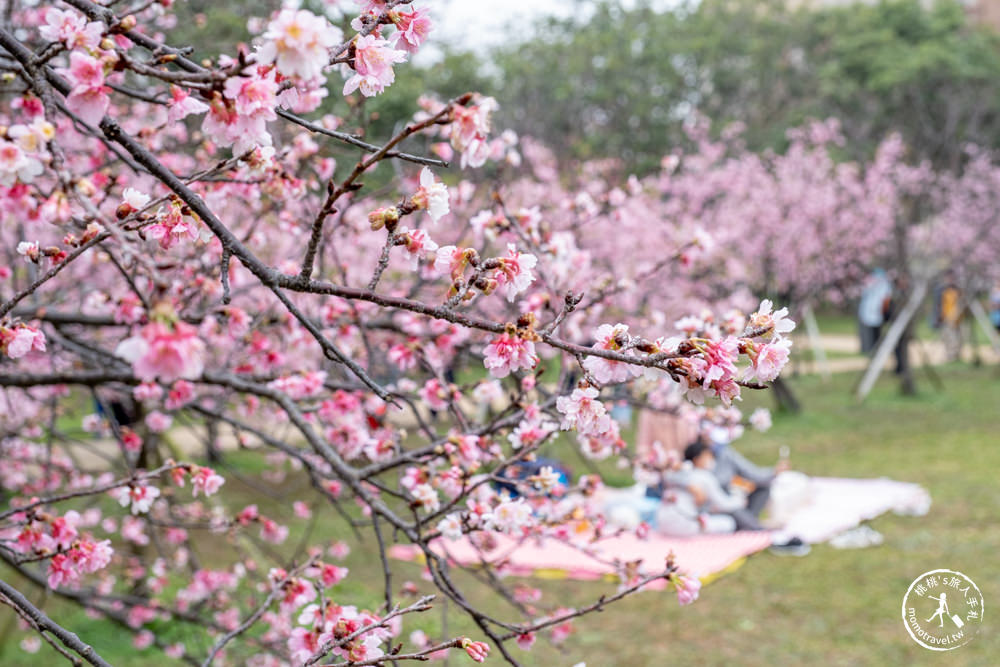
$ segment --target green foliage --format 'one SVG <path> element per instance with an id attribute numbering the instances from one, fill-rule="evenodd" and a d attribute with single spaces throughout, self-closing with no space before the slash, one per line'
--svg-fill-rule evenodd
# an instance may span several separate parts
<path id="1" fill-rule="evenodd" d="M 916 0 L 891 0 L 874 4 L 822 7 L 807 5 L 792 9 L 777 0 L 708 0 L 660 13 L 643 3 L 628 11 L 615 4 L 601 4 L 586 22 L 549 21 L 530 40 L 504 48 L 494 54 L 505 121 L 517 130 L 543 138 L 561 153 L 579 157 L 618 156 L 637 169 L 653 168 L 662 156 L 685 138 L 681 127 L 694 108 L 711 118 L 717 131 L 734 121 L 745 125 L 748 144 L 755 148 L 782 148 L 786 130 L 810 118 L 840 117 L 852 157 L 866 157 L 889 131 L 901 131 L 917 158 L 928 158 L 948 168 L 960 164 L 963 144 L 970 141 L 992 146 L 1000 143 L 1000 46 L 996 33 L 970 24 L 960 4 L 950 0 L 929 4 Z"/>

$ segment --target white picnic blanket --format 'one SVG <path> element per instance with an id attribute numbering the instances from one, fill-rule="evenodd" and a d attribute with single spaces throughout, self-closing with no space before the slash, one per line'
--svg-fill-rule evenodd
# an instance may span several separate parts
<path id="1" fill-rule="evenodd" d="M 776 519 L 782 524 L 781 533 L 798 537 L 808 543 L 824 542 L 890 510 L 896 514 L 920 516 L 928 512 L 931 502 L 929 494 L 920 485 L 883 478 L 871 479 L 852 479 L 797 476 L 786 472 L 773 482 L 772 495 L 775 501 Z"/>

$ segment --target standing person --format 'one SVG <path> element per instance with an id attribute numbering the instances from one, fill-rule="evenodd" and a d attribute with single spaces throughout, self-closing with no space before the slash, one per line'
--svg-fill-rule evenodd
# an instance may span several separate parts
<path id="1" fill-rule="evenodd" d="M 912 382 L 912 378 L 909 378 L 910 373 L 908 349 L 909 342 L 912 336 L 912 318 L 906 325 L 901 334 L 894 349 L 895 361 L 895 374 L 903 377 L 905 382 Z M 906 275 L 898 275 L 893 284 L 893 292 L 889 302 L 886 320 L 890 321 L 898 315 L 901 310 L 910 291 L 910 285 Z"/>
<path id="2" fill-rule="evenodd" d="M 863 287 L 858 309 L 859 332 L 860 336 L 862 353 L 869 354 L 873 351 L 879 339 L 892 294 L 892 286 L 885 271 L 877 267 L 867 278 Z"/>
<path id="3" fill-rule="evenodd" d="M 939 319 L 941 326 L 941 337 L 945 347 L 946 357 L 949 362 L 960 360 L 963 342 L 964 306 L 962 302 L 962 293 L 957 284 L 953 273 L 948 272 L 945 277 L 945 282 L 940 294 Z"/>
<path id="4" fill-rule="evenodd" d="M 989 296 L 990 316 L 990 321 L 999 334 L 1000 332 L 1000 280 L 994 284 Z"/>

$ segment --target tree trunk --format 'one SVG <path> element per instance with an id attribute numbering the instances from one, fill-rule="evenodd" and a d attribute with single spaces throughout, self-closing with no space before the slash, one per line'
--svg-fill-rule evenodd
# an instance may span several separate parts
<path id="1" fill-rule="evenodd" d="M 857 386 L 855 393 L 858 402 L 862 402 L 871 390 L 890 354 L 896 346 L 904 332 L 910 329 L 911 323 L 927 292 L 927 279 L 922 279 L 917 283 L 904 306 L 893 321 L 875 349 L 867 368 Z"/>
<path id="2" fill-rule="evenodd" d="M 906 396 L 913 396 L 917 394 L 915 379 L 913 373 L 912 365 L 910 361 L 910 345 L 912 334 L 912 322 L 904 328 L 895 350 L 896 360 L 896 372 L 900 380 L 900 392 Z"/>
<path id="3" fill-rule="evenodd" d="M 788 385 L 780 376 L 771 382 L 771 388 L 779 411 L 785 411 L 797 414 L 801 411 L 801 404 Z"/>

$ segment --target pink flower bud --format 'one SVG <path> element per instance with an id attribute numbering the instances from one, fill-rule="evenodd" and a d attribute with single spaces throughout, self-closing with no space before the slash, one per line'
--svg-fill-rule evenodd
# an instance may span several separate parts
<path id="1" fill-rule="evenodd" d="M 481 663 L 484 662 L 489 653 L 490 649 L 489 645 L 483 642 L 473 641 L 467 637 L 462 640 L 462 647 L 473 661 Z"/>

